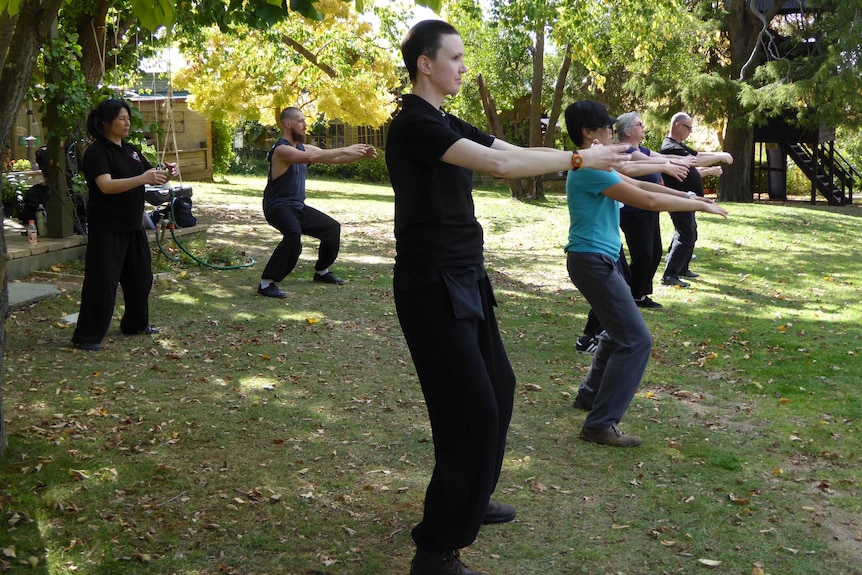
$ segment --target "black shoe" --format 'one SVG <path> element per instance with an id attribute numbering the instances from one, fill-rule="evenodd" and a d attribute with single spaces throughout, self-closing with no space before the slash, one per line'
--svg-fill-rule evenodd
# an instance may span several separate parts
<path id="1" fill-rule="evenodd" d="M 690 278 L 692 279 L 700 277 L 700 274 L 698 274 L 689 270 L 685 272 L 681 274 L 680 273 L 681 277 Z"/>
<path id="2" fill-rule="evenodd" d="M 144 328 L 140 330 L 131 332 L 123 332 L 123 335 L 127 336 L 146 335 L 153 335 L 159 333 L 159 329 L 148 325 Z"/>
<path id="3" fill-rule="evenodd" d="M 602 337 L 606 332 L 603 330 L 594 336 L 585 335 L 577 337 L 575 348 L 578 353 L 591 355 L 594 354 Z"/>
<path id="4" fill-rule="evenodd" d="M 593 354 L 598 346 L 598 341 L 596 337 L 583 335 L 577 338 L 575 346 L 576 351 L 581 354 Z"/>
<path id="5" fill-rule="evenodd" d="M 624 434 L 617 426 L 613 425 L 607 428 L 598 429 L 582 427 L 579 437 L 584 440 L 605 445 L 621 447 L 635 447 L 641 445 L 643 439 L 638 436 Z"/>
<path id="6" fill-rule="evenodd" d="M 74 348 L 86 351 L 100 351 L 101 347 L 100 343 L 93 343 L 75 342 L 71 342 Z"/>
<path id="7" fill-rule="evenodd" d="M 460 560 L 460 555 L 458 550 L 446 551 L 424 551 L 418 548 L 411 564 L 410 575 L 484 575 L 483 573 L 469 569 Z"/>
<path id="8" fill-rule="evenodd" d="M 681 288 L 689 287 L 690 284 L 682 280 L 678 277 L 674 276 L 664 276 L 661 280 L 661 284 L 667 286 L 677 286 Z"/>
<path id="9" fill-rule="evenodd" d="M 258 287 L 257 293 L 262 296 L 282 299 L 288 297 L 288 294 L 280 290 L 275 283 L 271 283 L 264 288 Z"/>
<path id="10" fill-rule="evenodd" d="M 516 518 L 516 511 L 514 507 L 508 504 L 490 501 L 487 508 L 483 523 L 486 524 L 494 524 L 510 522 Z"/>
<path id="11" fill-rule="evenodd" d="M 573 402 L 573 408 L 589 412 L 592 410 L 592 406 L 587 404 L 582 397 L 579 392 Z"/>
<path id="12" fill-rule="evenodd" d="M 328 273 L 322 275 L 314 272 L 313 281 L 315 282 L 319 282 L 337 285 L 342 285 L 344 282 L 344 280 L 336 276 L 330 272 L 326 272 Z"/>
<path id="13" fill-rule="evenodd" d="M 640 308 L 651 308 L 655 309 L 662 308 L 662 304 L 656 302 L 647 296 L 644 296 L 644 298 L 640 300 L 635 300 L 636 305 Z"/>

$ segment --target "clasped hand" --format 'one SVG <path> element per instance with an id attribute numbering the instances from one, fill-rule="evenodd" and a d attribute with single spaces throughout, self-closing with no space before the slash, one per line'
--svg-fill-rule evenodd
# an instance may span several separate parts
<path id="1" fill-rule="evenodd" d="M 144 173 L 146 184 L 159 186 L 167 182 L 171 177 L 175 177 L 179 175 L 178 165 L 175 163 L 165 163 L 164 168 L 152 168 Z"/>
<path id="2" fill-rule="evenodd" d="M 168 175 L 166 171 L 155 168 L 150 169 L 143 173 L 146 184 L 151 185 L 159 186 L 165 183 L 168 179 Z"/>
<path id="3" fill-rule="evenodd" d="M 361 157 L 369 158 L 376 157 L 377 152 L 375 147 L 367 144 L 361 143 L 351 145 L 350 147 L 351 151 Z"/>

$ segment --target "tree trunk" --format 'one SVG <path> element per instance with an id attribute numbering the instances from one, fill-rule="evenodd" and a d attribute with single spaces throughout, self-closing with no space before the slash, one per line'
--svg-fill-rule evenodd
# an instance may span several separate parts
<path id="1" fill-rule="evenodd" d="M 723 173 L 719 180 L 719 186 L 717 198 L 719 201 L 738 202 L 753 202 L 752 182 L 753 155 L 753 132 L 749 126 L 735 126 L 731 121 L 726 130 L 725 135 L 724 150 L 730 152 L 734 159 L 734 163 L 730 166 L 722 165 Z"/>
<path id="2" fill-rule="evenodd" d="M 718 199 L 722 201 L 747 202 L 753 201 L 752 176 L 754 157 L 753 150 L 753 131 L 744 118 L 745 112 L 734 98 L 728 105 L 727 118 L 723 148 L 733 156 L 735 162 L 729 166 L 723 166 L 723 174 L 719 182 Z M 776 2 L 774 7 L 763 15 L 763 20 L 755 13 L 746 0 L 728 0 L 725 4 L 728 14 L 726 21 L 731 60 L 730 65 L 730 76 L 735 79 L 744 80 L 745 76 L 765 59 L 759 44 L 759 37 L 764 21 L 770 22 L 784 2 Z"/>
<path id="3" fill-rule="evenodd" d="M 5 147 L 10 132 L 30 83 L 36 60 L 59 10 L 63 0 L 46 0 L 44 6 L 37 0 L 24 0 L 21 5 L 19 14 L 7 50 L 3 55 L 3 67 L 0 73 L 0 148 Z"/>
<path id="4" fill-rule="evenodd" d="M 555 147 L 556 133 L 556 126 L 562 111 L 562 104 L 567 77 L 571 67 L 571 51 L 572 47 L 569 43 L 565 48 L 563 60 L 558 75 L 555 87 L 551 109 L 548 120 L 548 126 L 543 138 L 542 145 L 548 147 Z"/>
<path id="5" fill-rule="evenodd" d="M 18 19 L 18 15 L 14 16 L 10 16 L 8 12 L 4 10 L 0 12 L 0 71 L 5 67 L 5 60 L 11 43 L 12 35 Z"/>
<path id="6" fill-rule="evenodd" d="M 480 72 L 477 77 L 477 83 L 483 108 L 488 124 L 490 132 L 497 138 L 503 139 L 503 127 L 498 113 L 495 99 L 488 89 L 484 78 Z M 520 199 L 524 197 L 525 193 L 522 180 L 518 179 L 507 180 L 512 197 Z"/>
<path id="7" fill-rule="evenodd" d="M 0 458 L 1 460 L 8 444 L 3 413 L 3 380 L 6 336 L 5 328 L 6 320 L 6 314 L 8 307 L 8 292 L 6 279 L 7 249 L 5 234 L 0 231 L 0 248 L 2 248 L 2 255 L 0 255 L 0 277 L 2 277 L 2 289 L 0 289 L 0 320 Z M 5 217 L 3 210 L 2 204 L 0 204 L 0 222 L 4 221 Z"/>
<path id="8" fill-rule="evenodd" d="M 536 40 L 532 56 L 533 69 L 531 85 L 529 128 L 529 147 L 541 146 L 543 142 L 541 117 L 542 113 L 542 95 L 543 89 L 545 34 L 545 27 L 542 23 L 536 26 L 535 32 Z M 543 174 L 527 179 L 529 194 L 526 199 L 538 200 L 544 199 L 543 180 Z"/>
<path id="9" fill-rule="evenodd" d="M 24 0 L 20 6 L 17 19 L 7 17 L 6 13 L 0 17 L 0 31 L 4 32 L 3 40 L 0 40 L 0 59 L 3 65 L 0 69 L 0 149 L 4 148 L 22 102 L 29 86 L 36 60 L 53 24 L 56 20 L 58 12 L 63 0 L 44 0 L 44 4 L 38 0 Z M 6 265 L 7 247 L 4 236 L 0 242 L 2 285 L 0 292 L 0 456 L 6 449 L 6 436 L 2 405 L 3 370 L 2 361 L 5 355 L 5 326 L 8 307 L 8 293 L 6 283 Z M 10 36 L 4 33 L 11 30 L 11 41 L 6 39 Z"/>

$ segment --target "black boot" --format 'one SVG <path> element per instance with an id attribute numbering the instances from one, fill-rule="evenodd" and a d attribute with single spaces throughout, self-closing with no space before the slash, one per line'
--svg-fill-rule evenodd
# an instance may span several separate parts
<path id="1" fill-rule="evenodd" d="M 410 575 L 484 575 L 483 573 L 471 570 L 461 563 L 460 558 L 459 550 L 445 551 L 426 551 L 418 549 L 411 563 Z"/>

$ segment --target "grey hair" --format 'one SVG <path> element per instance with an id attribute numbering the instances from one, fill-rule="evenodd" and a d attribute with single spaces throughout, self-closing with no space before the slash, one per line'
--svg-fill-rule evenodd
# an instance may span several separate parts
<path id="1" fill-rule="evenodd" d="M 619 116 L 615 125 L 614 126 L 614 134 L 616 142 L 620 142 L 625 134 L 626 130 L 630 128 L 640 117 L 639 113 L 635 111 L 627 112 Z"/>

